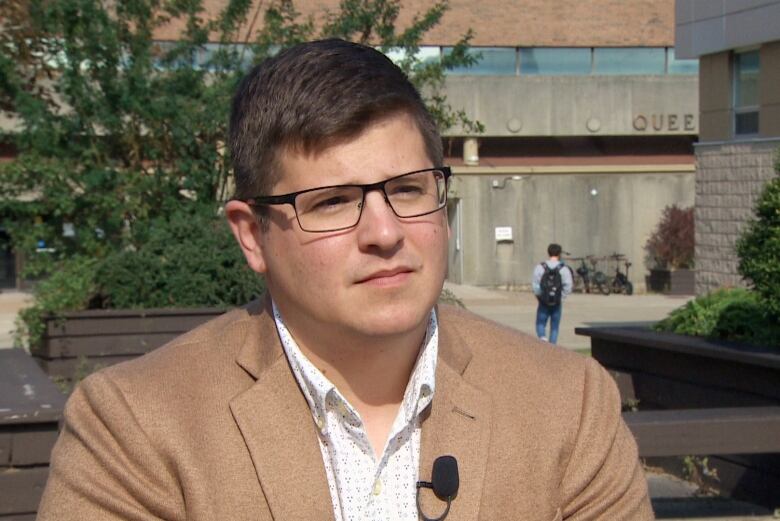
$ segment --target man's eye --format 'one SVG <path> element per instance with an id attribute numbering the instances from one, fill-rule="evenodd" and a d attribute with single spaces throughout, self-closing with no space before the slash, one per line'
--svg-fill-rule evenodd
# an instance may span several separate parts
<path id="1" fill-rule="evenodd" d="M 416 184 L 406 184 L 393 187 L 390 195 L 410 196 L 421 195 L 425 193 L 426 191 L 422 185 Z"/>
<path id="2" fill-rule="evenodd" d="M 332 196 L 313 202 L 308 211 L 315 212 L 329 212 L 336 211 L 342 208 L 351 201 L 347 196 Z"/>

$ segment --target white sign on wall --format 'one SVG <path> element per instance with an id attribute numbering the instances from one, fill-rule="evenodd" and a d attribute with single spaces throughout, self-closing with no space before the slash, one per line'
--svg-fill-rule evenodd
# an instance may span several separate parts
<path id="1" fill-rule="evenodd" d="M 512 226 L 501 226 L 499 227 L 495 227 L 495 239 L 497 242 L 506 241 L 513 241 Z"/>

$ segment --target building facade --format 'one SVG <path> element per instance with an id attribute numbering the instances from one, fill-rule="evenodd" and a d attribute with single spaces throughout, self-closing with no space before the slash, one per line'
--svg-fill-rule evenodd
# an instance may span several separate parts
<path id="1" fill-rule="evenodd" d="M 679 56 L 700 59 L 700 140 L 694 148 L 697 160 L 695 209 L 697 275 L 696 279 L 697 293 L 704 293 L 721 286 L 732 286 L 745 284 L 737 270 L 738 260 L 734 247 L 745 222 L 751 218 L 755 202 L 767 180 L 776 175 L 774 167 L 780 145 L 780 0 L 723 0 L 704 2 L 692 0 L 678 0 L 676 6 L 676 49 Z"/>
<path id="2" fill-rule="evenodd" d="M 448 276 L 455 282 L 486 286 L 527 287 L 534 265 L 546 256 L 547 244 L 558 241 L 571 256 L 625 254 L 633 264 L 628 275 L 640 292 L 649 268 L 645 261 L 644 245 L 667 205 L 690 206 L 694 204 L 694 143 L 699 131 L 697 59 L 680 59 L 674 47 L 674 0 L 485 0 L 481 2 L 451 0 L 441 23 L 426 34 L 419 50 L 421 59 L 440 59 L 469 30 L 473 30 L 472 49 L 477 62 L 473 67 L 448 72 L 444 88 L 450 105 L 485 126 L 478 136 L 458 127 L 445 132 L 446 161 L 455 171 L 448 210 L 452 233 Z M 339 0 L 296 2 L 302 17 L 311 16 L 317 25 L 325 9 L 338 9 Z M 398 27 L 406 26 L 415 14 L 434 6 L 434 0 L 403 0 Z M 183 29 L 174 23 L 155 34 L 161 42 L 174 41 Z M 224 0 L 204 1 L 207 12 L 218 13 L 224 6 Z M 602 263 L 599 268 L 610 273 L 616 268 L 615 263 Z"/>

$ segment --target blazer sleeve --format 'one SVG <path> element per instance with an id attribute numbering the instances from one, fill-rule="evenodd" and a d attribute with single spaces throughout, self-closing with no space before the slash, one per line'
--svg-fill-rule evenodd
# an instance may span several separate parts
<path id="1" fill-rule="evenodd" d="M 68 401 L 64 415 L 64 425 L 52 454 L 50 473 L 36 519 L 45 521 L 126 520 L 148 521 L 185 519 L 184 500 L 176 479 L 174 466 L 156 450 L 118 386 L 103 372 L 91 376 L 79 385 Z"/>
<path id="2" fill-rule="evenodd" d="M 579 427 L 561 485 L 563 519 L 571 521 L 622 520 L 638 521 L 653 520 L 654 516 L 649 499 L 646 479 L 638 458 L 637 447 L 632 435 L 622 419 L 619 393 L 614 382 L 607 372 L 594 360 L 588 359 L 586 369 Z"/>

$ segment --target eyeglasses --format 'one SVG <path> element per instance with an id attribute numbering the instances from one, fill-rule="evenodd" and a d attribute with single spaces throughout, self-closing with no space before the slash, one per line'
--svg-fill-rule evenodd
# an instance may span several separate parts
<path id="1" fill-rule="evenodd" d="M 449 167 L 438 167 L 403 174 L 376 183 L 339 185 L 315 188 L 281 195 L 255 197 L 243 201 L 252 206 L 291 204 L 294 208 L 298 222 L 302 230 L 309 232 L 332 232 L 351 228 L 358 224 L 364 207 L 366 194 L 371 191 L 381 190 L 385 200 L 398 218 L 413 218 L 433 213 L 444 207 L 447 201 L 447 182 L 452 174 Z"/>

